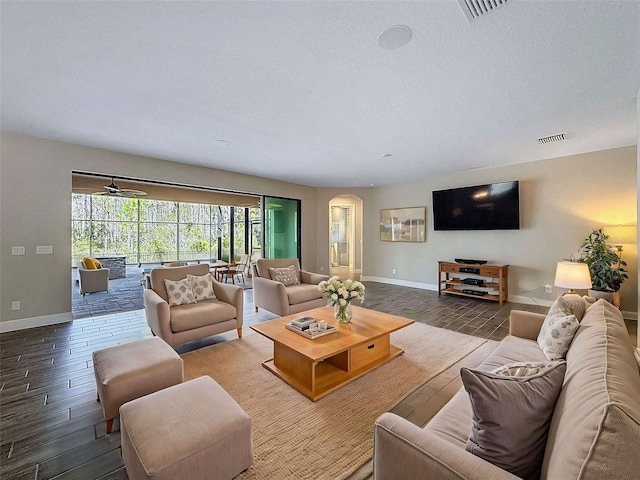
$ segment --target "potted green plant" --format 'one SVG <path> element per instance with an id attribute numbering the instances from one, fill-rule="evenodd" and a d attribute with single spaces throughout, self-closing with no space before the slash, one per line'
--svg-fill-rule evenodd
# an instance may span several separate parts
<path id="1" fill-rule="evenodd" d="M 582 259 L 588 265 L 590 273 L 593 288 L 589 291 L 589 295 L 600 298 L 605 298 L 612 303 L 619 303 L 619 295 L 613 295 L 619 291 L 622 284 L 628 277 L 625 269 L 626 263 L 619 257 L 615 248 L 607 244 L 609 236 L 603 233 L 602 230 L 594 230 L 586 239 L 581 247 Z M 613 301 L 615 296 L 618 300 L 618 302 Z"/>

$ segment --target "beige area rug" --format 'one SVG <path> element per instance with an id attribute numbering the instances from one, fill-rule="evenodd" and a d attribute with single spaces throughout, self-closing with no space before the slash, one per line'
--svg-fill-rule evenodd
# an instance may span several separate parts
<path id="1" fill-rule="evenodd" d="M 415 389 L 483 344 L 486 340 L 416 323 L 391 335 L 392 344 L 404 349 L 405 353 L 315 402 L 311 401 L 264 368 L 260 363 L 272 357 L 272 342 L 259 334 L 248 335 L 243 338 L 207 347 L 182 355 L 186 381 L 204 375 L 209 375 L 223 387 L 252 418 L 254 465 L 237 478 L 244 479 L 345 479 L 372 458 L 374 420 L 381 414 L 389 410 Z"/>

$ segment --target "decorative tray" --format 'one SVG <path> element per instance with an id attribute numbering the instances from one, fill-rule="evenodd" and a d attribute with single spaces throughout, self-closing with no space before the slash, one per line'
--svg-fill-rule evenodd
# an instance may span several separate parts
<path id="1" fill-rule="evenodd" d="M 337 332 L 337 328 L 333 326 L 328 325 L 326 331 L 315 331 L 311 334 L 308 329 L 302 330 L 294 326 L 289 323 L 285 323 L 285 327 L 290 330 L 306 338 L 313 339 L 328 335 Z"/>

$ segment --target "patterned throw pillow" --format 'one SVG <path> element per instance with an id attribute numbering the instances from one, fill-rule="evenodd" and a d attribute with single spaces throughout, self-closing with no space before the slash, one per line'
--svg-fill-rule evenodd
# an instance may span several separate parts
<path id="1" fill-rule="evenodd" d="M 468 393 L 472 408 L 473 420 L 472 430 L 466 446 L 466 450 L 523 479 L 539 479 L 542 466 L 549 428 L 556 402 L 562 387 L 567 363 L 562 361 L 551 364 L 532 375 L 518 376 L 508 376 L 465 368 L 460 371 L 464 387 Z"/>
<path id="2" fill-rule="evenodd" d="M 165 284 L 168 296 L 168 301 L 170 306 L 179 306 L 179 305 L 196 303 L 195 297 L 194 297 L 189 280 L 186 277 L 185 279 L 174 281 L 168 279 L 164 279 Z"/>
<path id="3" fill-rule="evenodd" d="M 579 322 L 580 322 L 589 306 L 595 302 L 595 298 L 587 296 L 582 297 L 582 296 L 575 294 L 565 294 L 565 295 L 557 299 L 561 309 L 567 313 L 574 314 Z"/>
<path id="4" fill-rule="evenodd" d="M 575 315 L 571 313 L 569 305 L 560 297 L 551 307 L 544 321 L 538 336 L 537 341 L 545 356 L 550 360 L 558 360 L 563 358 L 568 350 L 575 334 L 579 326 L 579 322 Z"/>
<path id="5" fill-rule="evenodd" d="M 526 377 L 540 374 L 551 368 L 555 368 L 559 363 L 565 360 L 560 361 L 542 362 L 518 362 L 506 364 L 491 371 L 492 374 L 514 377 Z"/>
<path id="6" fill-rule="evenodd" d="M 211 273 L 201 276 L 197 276 L 189 274 L 188 273 L 187 278 L 190 283 L 193 294 L 196 302 L 209 299 L 215 299 L 216 297 L 214 292 L 213 283 L 213 278 Z"/>
<path id="7" fill-rule="evenodd" d="M 300 282 L 296 269 L 294 265 L 289 265 L 291 266 L 280 268 L 269 268 L 270 275 L 272 280 L 277 281 L 282 283 L 286 286 L 290 285 L 299 284 Z"/>

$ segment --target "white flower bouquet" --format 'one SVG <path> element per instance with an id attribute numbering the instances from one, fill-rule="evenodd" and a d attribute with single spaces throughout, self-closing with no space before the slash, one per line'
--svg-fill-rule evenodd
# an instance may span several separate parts
<path id="1" fill-rule="evenodd" d="M 365 297 L 365 287 L 361 282 L 348 279 L 343 282 L 336 275 L 327 281 L 323 281 L 319 283 L 318 287 L 323 296 L 328 298 L 335 306 L 334 311 L 336 318 L 340 323 L 349 323 L 351 316 L 350 304 L 352 300 L 358 300 L 363 301 Z"/>

